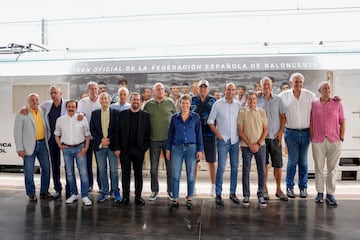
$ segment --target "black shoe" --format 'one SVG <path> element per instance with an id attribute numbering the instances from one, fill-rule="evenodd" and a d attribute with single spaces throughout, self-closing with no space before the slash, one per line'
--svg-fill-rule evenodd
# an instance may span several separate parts
<path id="1" fill-rule="evenodd" d="M 188 199 L 186 203 L 187 208 L 188 210 L 192 210 L 193 208 L 192 200 L 190 199 Z"/>
<path id="2" fill-rule="evenodd" d="M 176 200 L 172 200 L 172 202 L 170 206 L 170 210 L 178 209 L 179 205 L 179 202 Z"/>
<path id="3" fill-rule="evenodd" d="M 29 197 L 29 202 L 32 203 L 37 203 L 37 199 L 36 195 Z"/>
<path id="4" fill-rule="evenodd" d="M 216 205 L 223 206 L 224 206 L 224 203 L 221 197 L 221 195 L 217 195 L 215 199 L 216 203 Z"/>
<path id="5" fill-rule="evenodd" d="M 145 202 L 143 198 L 139 197 L 140 198 L 135 198 L 135 204 L 140 206 L 144 206 L 145 204 Z"/>
<path id="6" fill-rule="evenodd" d="M 54 200 L 54 197 L 48 192 L 44 193 L 40 193 L 40 199 L 43 200 L 50 201 Z"/>
<path id="7" fill-rule="evenodd" d="M 124 197 L 119 204 L 122 205 L 127 205 L 131 202 L 130 201 L 128 197 Z"/>
<path id="8" fill-rule="evenodd" d="M 65 194 L 66 198 L 66 199 L 70 198 L 72 194 L 70 193 L 72 192 L 66 191 L 66 196 Z"/>
<path id="9" fill-rule="evenodd" d="M 239 204 L 240 202 L 240 201 L 237 197 L 235 193 L 231 193 L 229 198 L 236 204 Z"/>

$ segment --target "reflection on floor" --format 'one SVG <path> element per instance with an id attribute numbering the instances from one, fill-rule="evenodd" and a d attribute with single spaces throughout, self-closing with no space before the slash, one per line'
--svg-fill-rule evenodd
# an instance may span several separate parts
<path id="1" fill-rule="evenodd" d="M 151 239 L 360 239 L 359 218 L 359 200 L 342 200 L 337 208 L 322 204 L 315 204 L 313 199 L 304 200 L 299 198 L 285 202 L 271 199 L 267 208 L 259 208 L 256 199 L 251 199 L 251 206 L 246 208 L 226 200 L 223 208 L 217 208 L 213 199 L 207 198 L 194 198 L 194 207 L 192 211 L 187 210 L 184 198 L 180 203 L 179 210 L 170 210 L 168 206 L 168 199 L 163 197 L 154 202 L 150 202 L 146 199 L 146 206 L 136 206 L 133 201 L 127 206 L 120 206 L 109 200 L 103 203 L 96 203 L 91 207 L 83 207 L 81 201 L 70 205 L 66 205 L 64 199 L 48 202 L 39 200 L 36 204 L 29 203 L 23 191 L 13 190 L 0 190 L 0 239 Z M 95 200 L 98 194 L 92 193 L 91 198 Z"/>

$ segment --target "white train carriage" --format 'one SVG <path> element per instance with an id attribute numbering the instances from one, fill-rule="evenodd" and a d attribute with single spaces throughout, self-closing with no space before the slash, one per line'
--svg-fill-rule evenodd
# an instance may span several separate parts
<path id="1" fill-rule="evenodd" d="M 123 51 L 45 51 L 41 52 L 21 51 L 6 52 L 0 55 L 0 133 L 0 166 L 22 166 L 22 161 L 16 154 L 13 137 L 13 128 L 15 115 L 19 108 L 26 103 L 26 97 L 31 91 L 39 94 L 42 100 L 49 99 L 48 87 L 54 83 L 61 87 L 65 99 L 78 99 L 81 94 L 86 91 L 86 84 L 89 80 L 106 82 L 109 93 L 115 94 L 117 90 L 117 81 L 120 75 L 124 75 L 129 81 L 129 88 L 133 91 L 139 91 L 143 87 L 151 87 L 155 82 L 162 81 L 167 87 L 174 83 L 180 85 L 184 82 L 190 82 L 203 78 L 209 80 L 211 89 L 223 90 L 224 83 L 232 81 L 239 85 L 244 85 L 250 88 L 265 75 L 275 76 L 275 91 L 277 91 L 281 83 L 288 80 L 290 75 L 294 72 L 301 72 L 305 77 L 304 87 L 317 93 L 317 86 L 320 81 L 327 80 L 331 82 L 334 94 L 339 95 L 342 99 L 346 117 L 346 131 L 339 169 L 339 179 L 360 179 L 360 103 L 359 99 L 360 85 L 360 52 L 344 51 L 335 50 L 317 51 L 311 53 L 291 51 L 283 52 L 279 51 L 250 54 L 230 54 L 191 56 L 178 55 L 174 57 L 164 56 L 154 56 L 142 57 Z M 310 151 L 309 156 L 309 170 L 310 176 L 315 172 L 312 157 Z"/>

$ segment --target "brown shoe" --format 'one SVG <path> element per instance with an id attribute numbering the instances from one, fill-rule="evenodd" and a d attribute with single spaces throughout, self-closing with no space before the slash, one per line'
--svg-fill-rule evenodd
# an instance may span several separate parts
<path id="1" fill-rule="evenodd" d="M 288 201 L 288 197 L 281 191 L 280 192 L 276 192 L 276 197 L 283 201 Z"/>
<path id="2" fill-rule="evenodd" d="M 44 193 L 40 193 L 40 199 L 43 200 L 50 201 L 54 200 L 54 197 L 48 192 Z"/>
<path id="3" fill-rule="evenodd" d="M 36 203 L 37 202 L 37 198 L 35 194 L 34 196 L 30 197 L 29 198 L 29 202 L 32 203 Z"/>

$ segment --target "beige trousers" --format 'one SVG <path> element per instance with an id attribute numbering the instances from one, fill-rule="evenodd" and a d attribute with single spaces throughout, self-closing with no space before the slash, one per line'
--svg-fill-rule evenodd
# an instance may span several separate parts
<path id="1" fill-rule="evenodd" d="M 312 143 L 312 147 L 313 157 L 315 165 L 315 183 L 317 192 L 324 193 L 324 189 L 325 177 L 326 179 L 326 194 L 334 194 L 336 187 L 336 167 L 338 166 L 342 143 L 341 141 L 330 143 L 326 137 L 322 143 Z M 326 162 L 326 168 L 324 167 Z"/>

